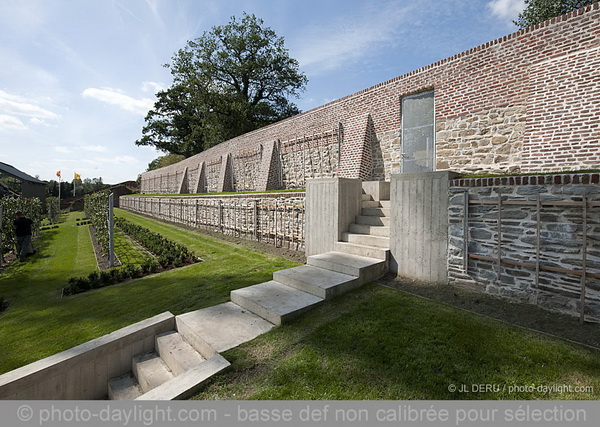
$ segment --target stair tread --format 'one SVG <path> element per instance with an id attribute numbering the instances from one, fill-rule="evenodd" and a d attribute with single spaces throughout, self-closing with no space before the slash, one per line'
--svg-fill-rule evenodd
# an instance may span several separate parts
<path id="1" fill-rule="evenodd" d="M 138 382 L 132 373 L 127 374 L 119 377 L 113 378 L 108 381 L 109 394 L 109 399 L 114 400 L 133 400 L 142 395 L 143 393 Z"/>
<path id="2" fill-rule="evenodd" d="M 363 247 L 369 249 L 384 251 L 391 251 L 389 250 L 391 249 L 382 247 L 366 245 L 357 243 L 342 241 L 336 242 L 336 244 L 351 246 L 356 247 Z M 376 259 L 371 257 L 366 257 L 362 256 L 365 258 Z"/>
<path id="3" fill-rule="evenodd" d="M 212 377 L 230 366 L 230 363 L 222 356 L 218 354 L 178 376 L 140 396 L 136 400 L 173 400 L 185 398 L 191 395 L 206 381 Z"/>
<path id="4" fill-rule="evenodd" d="M 313 255 L 307 258 L 314 259 L 323 260 L 339 264 L 348 265 L 359 268 L 367 267 L 384 262 L 384 261 L 378 259 L 343 253 L 341 252 L 332 251 L 321 254 Z"/>
<path id="5" fill-rule="evenodd" d="M 228 302 L 214 306 L 179 315 L 176 319 L 178 326 L 182 323 L 190 330 L 211 346 L 217 352 L 223 352 L 251 340 L 273 328 L 273 324 L 232 302 Z"/>
<path id="6" fill-rule="evenodd" d="M 134 368 L 133 371 L 139 383 L 142 390 L 146 392 L 173 378 L 174 374 L 173 373 L 155 351 L 134 356 L 132 362 Z"/>
<path id="7" fill-rule="evenodd" d="M 323 301 L 324 299 L 311 294 L 280 283 L 273 280 L 255 285 L 239 289 L 232 291 L 232 295 L 237 295 L 254 303 L 278 315 L 283 316 L 305 308 Z"/>
<path id="8" fill-rule="evenodd" d="M 339 273 L 314 266 L 306 265 L 300 266 L 275 272 L 274 278 L 281 276 L 286 276 L 305 283 L 310 283 L 325 289 L 339 285 L 355 279 L 357 277 Z"/>
<path id="9" fill-rule="evenodd" d="M 160 356 L 175 375 L 177 375 L 194 367 L 206 360 L 176 331 L 169 331 L 156 336 L 157 348 Z"/>

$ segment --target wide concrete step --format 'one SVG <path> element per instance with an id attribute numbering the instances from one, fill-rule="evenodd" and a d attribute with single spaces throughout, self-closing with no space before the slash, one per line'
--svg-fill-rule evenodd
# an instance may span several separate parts
<path id="1" fill-rule="evenodd" d="M 144 394 L 137 380 L 132 373 L 128 373 L 128 374 L 108 380 L 108 398 L 111 400 L 133 400 Z"/>
<path id="2" fill-rule="evenodd" d="M 232 302 L 225 303 L 180 315 L 175 318 L 178 331 L 189 343 L 207 359 L 213 356 L 218 352 L 223 352 L 251 340 L 273 328 L 274 324 L 256 315 Z"/>
<path id="3" fill-rule="evenodd" d="M 279 325 L 286 321 L 303 313 L 318 304 L 324 301 L 324 299 L 311 294 L 274 281 L 270 281 L 256 285 L 235 290 L 231 292 L 231 301 L 276 325 Z"/>
<path id="4" fill-rule="evenodd" d="M 349 275 L 359 277 L 362 284 L 382 277 L 388 270 L 388 262 L 383 260 L 366 257 L 339 252 L 332 251 L 332 252 L 309 256 L 306 264 Z"/>
<path id="5" fill-rule="evenodd" d="M 356 224 L 360 224 L 377 226 L 381 226 L 390 227 L 390 217 L 369 216 L 359 215 L 355 217 Z"/>
<path id="6" fill-rule="evenodd" d="M 138 397 L 137 400 L 168 400 L 183 399 L 195 394 L 202 385 L 210 378 L 230 366 L 230 363 L 220 355 L 217 354 L 198 365 L 191 368 L 180 375 L 154 388 L 148 392 Z"/>
<path id="7" fill-rule="evenodd" d="M 389 259 L 389 255 L 390 250 L 386 248 L 375 247 L 346 242 L 335 242 L 334 247 L 335 251 L 364 257 L 377 259 L 386 261 L 385 260 Z"/>
<path id="8" fill-rule="evenodd" d="M 175 377 L 175 376 L 156 352 L 152 351 L 152 352 L 137 355 L 132 358 L 132 371 L 140 386 L 142 391 L 145 393 L 166 382 Z"/>
<path id="9" fill-rule="evenodd" d="M 175 376 L 179 375 L 207 360 L 187 342 L 184 339 L 181 334 L 175 331 L 169 331 L 156 336 L 155 343 L 155 348 L 158 354 Z"/>
<path id="10" fill-rule="evenodd" d="M 342 241 L 352 243 L 375 247 L 386 248 L 390 248 L 390 241 L 389 237 L 374 236 L 370 235 L 363 234 L 359 234 L 344 232 L 342 235 Z"/>
<path id="11" fill-rule="evenodd" d="M 362 197 L 362 201 L 369 201 L 373 200 L 372 196 L 369 194 L 363 194 L 361 195 Z"/>
<path id="12" fill-rule="evenodd" d="M 386 200 L 374 201 L 364 201 L 363 199 L 362 204 L 362 208 L 384 208 L 388 209 L 392 207 L 389 200 L 385 201 Z"/>
<path id="13" fill-rule="evenodd" d="M 387 237 L 389 238 L 390 234 L 390 228 L 385 226 L 373 225 L 362 224 L 352 223 L 349 227 L 349 232 L 359 234 L 363 234 L 376 236 Z"/>
<path id="14" fill-rule="evenodd" d="M 385 217 L 389 217 L 390 215 L 390 208 L 362 208 L 362 212 L 361 212 L 363 216 L 370 216 Z"/>
<path id="15" fill-rule="evenodd" d="M 348 275 L 308 265 L 305 265 L 278 271 L 274 273 L 273 277 L 275 281 L 311 294 L 321 298 L 327 299 L 344 293 L 361 285 L 360 284 L 358 277 Z"/>

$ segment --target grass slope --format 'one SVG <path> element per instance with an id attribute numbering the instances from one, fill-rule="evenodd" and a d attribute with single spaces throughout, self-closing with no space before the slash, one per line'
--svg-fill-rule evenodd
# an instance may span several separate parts
<path id="1" fill-rule="evenodd" d="M 232 364 L 232 369 L 214 380 L 196 399 L 346 399 L 350 400 L 387 399 L 600 399 L 600 352 L 535 333 L 398 291 L 369 284 L 363 288 L 332 301 L 294 321 L 224 354 Z M 510 386 L 538 386 L 569 385 L 573 387 L 573 393 L 510 390 Z M 489 384 L 497 386 L 498 390 L 482 393 L 462 393 L 448 391 L 452 386 L 466 385 L 471 392 L 474 384 Z M 576 392 L 575 386 L 591 386 L 594 391 Z"/>
<path id="2" fill-rule="evenodd" d="M 13 265 L 0 276 L 0 294 L 10 301 L 10 308 L 0 315 L 0 374 L 11 370 L 165 311 L 177 314 L 214 305 L 228 300 L 230 290 L 270 280 L 274 271 L 296 265 L 291 261 L 249 250 L 224 242 L 124 212 L 118 212 L 124 217 L 180 242 L 196 252 L 204 262 L 66 298 L 60 298 L 60 291 L 69 276 L 86 275 L 96 268 L 87 227 L 75 227 L 75 218 L 81 217 L 82 213 L 71 213 L 58 229 L 45 232 L 36 244 L 41 251 L 25 263 Z"/>

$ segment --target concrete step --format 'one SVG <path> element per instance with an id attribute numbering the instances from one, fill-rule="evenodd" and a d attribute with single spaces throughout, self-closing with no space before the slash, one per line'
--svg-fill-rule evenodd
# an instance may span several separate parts
<path id="1" fill-rule="evenodd" d="M 276 325 L 280 325 L 282 323 L 305 312 L 314 306 L 325 300 L 316 296 L 274 281 L 270 281 L 256 285 L 231 291 L 231 301 Z"/>
<path id="2" fill-rule="evenodd" d="M 372 235 L 343 232 L 341 241 L 352 243 L 364 245 L 389 249 L 390 245 L 390 241 L 389 237 L 374 236 Z"/>
<path id="3" fill-rule="evenodd" d="M 175 377 L 173 373 L 155 351 L 151 352 L 137 355 L 132 358 L 132 371 L 140 386 L 141 390 L 145 393 Z"/>
<path id="4" fill-rule="evenodd" d="M 361 284 L 380 278 L 388 271 L 388 262 L 380 259 L 377 259 L 333 251 L 321 254 L 309 256 L 306 264 L 349 275 L 359 277 Z"/>
<path id="5" fill-rule="evenodd" d="M 371 195 L 367 194 L 362 194 L 362 201 L 369 201 L 373 200 Z"/>
<path id="6" fill-rule="evenodd" d="M 274 273 L 273 278 L 275 281 L 325 299 L 340 295 L 361 285 L 357 277 L 351 276 L 317 267 L 306 265 L 297 267 L 278 271 Z"/>
<path id="7" fill-rule="evenodd" d="M 355 217 L 356 224 L 360 224 L 377 226 L 381 226 L 390 227 L 390 218 L 386 217 L 372 216 L 367 216 L 359 215 Z"/>
<path id="8" fill-rule="evenodd" d="M 146 393 L 138 397 L 137 400 L 167 400 L 184 399 L 192 395 L 210 378 L 230 366 L 230 363 L 220 355 L 217 354 L 198 365 L 186 371 L 180 375 L 160 385 Z"/>
<path id="9" fill-rule="evenodd" d="M 390 209 L 391 207 L 391 203 L 389 200 L 385 201 L 384 200 L 378 201 L 364 201 L 363 199 L 362 204 L 362 208 L 383 208 Z"/>
<path id="10" fill-rule="evenodd" d="M 390 228 L 384 226 L 374 225 L 360 224 L 354 223 L 349 225 L 349 232 L 357 234 L 363 234 L 375 236 L 388 237 L 389 239 L 390 233 Z"/>
<path id="11" fill-rule="evenodd" d="M 354 255 L 382 260 L 388 260 L 390 250 L 385 248 L 375 247 L 362 245 L 353 243 L 343 242 L 335 242 L 334 247 L 335 251 L 344 253 Z"/>
<path id="12" fill-rule="evenodd" d="M 228 350 L 253 339 L 272 329 L 274 324 L 256 315 L 232 302 L 228 302 L 214 306 L 180 315 L 175 318 L 178 331 L 189 343 L 207 359 L 221 352 Z"/>
<path id="13" fill-rule="evenodd" d="M 362 208 L 362 212 L 361 212 L 363 216 L 370 216 L 385 217 L 389 217 L 390 215 L 390 208 Z"/>
<path id="14" fill-rule="evenodd" d="M 175 376 L 179 375 L 188 370 L 200 364 L 206 360 L 183 338 L 181 334 L 175 331 L 169 331 L 156 336 L 155 341 L 155 348 L 158 354 Z"/>
<path id="15" fill-rule="evenodd" d="M 128 374 L 108 380 L 108 396 L 109 400 L 134 400 L 143 394 L 143 393 L 138 382 L 132 373 L 128 373 Z"/>

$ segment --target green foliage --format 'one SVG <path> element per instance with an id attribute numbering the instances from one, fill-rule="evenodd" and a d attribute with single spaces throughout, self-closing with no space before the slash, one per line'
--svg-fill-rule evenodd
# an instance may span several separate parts
<path id="1" fill-rule="evenodd" d="M 0 249 L 0 255 L 11 251 L 16 246 L 16 236 L 13 222 L 16 218 L 16 212 L 21 211 L 29 218 L 33 221 L 32 231 L 34 235 L 39 233 L 42 216 L 42 208 L 41 201 L 37 198 L 19 198 L 5 197 L 0 199 L 0 206 L 2 209 L 2 224 L 0 224 L 0 232 L 2 235 L 2 246 Z"/>
<path id="2" fill-rule="evenodd" d="M 60 215 L 60 202 L 58 197 L 49 197 L 46 199 L 47 209 L 47 217 L 50 223 L 54 224 L 58 222 Z"/>
<path id="3" fill-rule="evenodd" d="M 199 38 L 188 42 L 186 47 L 178 51 L 169 65 L 174 81 L 170 88 L 157 94 L 158 101 L 147 116 L 142 138 L 135 144 L 154 146 L 163 151 L 188 157 L 226 140 L 298 113 L 298 109 L 287 97 L 297 97 L 306 86 L 307 78 L 299 69 L 299 63 L 290 57 L 283 40 L 260 19 L 253 15 L 244 14 L 240 21 L 233 17 L 227 25 L 214 27 Z"/>
<path id="4" fill-rule="evenodd" d="M 84 209 L 86 216 L 90 221 L 95 231 L 97 240 L 101 247 L 104 253 L 108 253 L 109 249 L 109 191 L 101 191 L 94 193 L 85 195 L 84 200 Z"/>
<path id="5" fill-rule="evenodd" d="M 185 159 L 185 157 L 181 155 L 177 154 L 168 154 L 166 155 L 157 157 L 157 158 L 151 161 L 148 165 L 147 171 L 158 169 L 164 167 L 177 163 Z"/>
<path id="6" fill-rule="evenodd" d="M 189 263 L 194 262 L 194 254 L 182 245 L 164 237 L 160 233 L 155 233 L 144 227 L 130 222 L 118 216 L 115 220 L 115 225 L 138 242 L 148 250 L 159 258 L 158 262 L 163 268 L 172 265 L 177 267 Z"/>
<path id="7" fill-rule="evenodd" d="M 522 29 L 535 25 L 552 18 L 575 10 L 598 1 L 599 0 L 525 0 L 526 7 L 518 16 L 517 20 L 513 22 Z"/>

